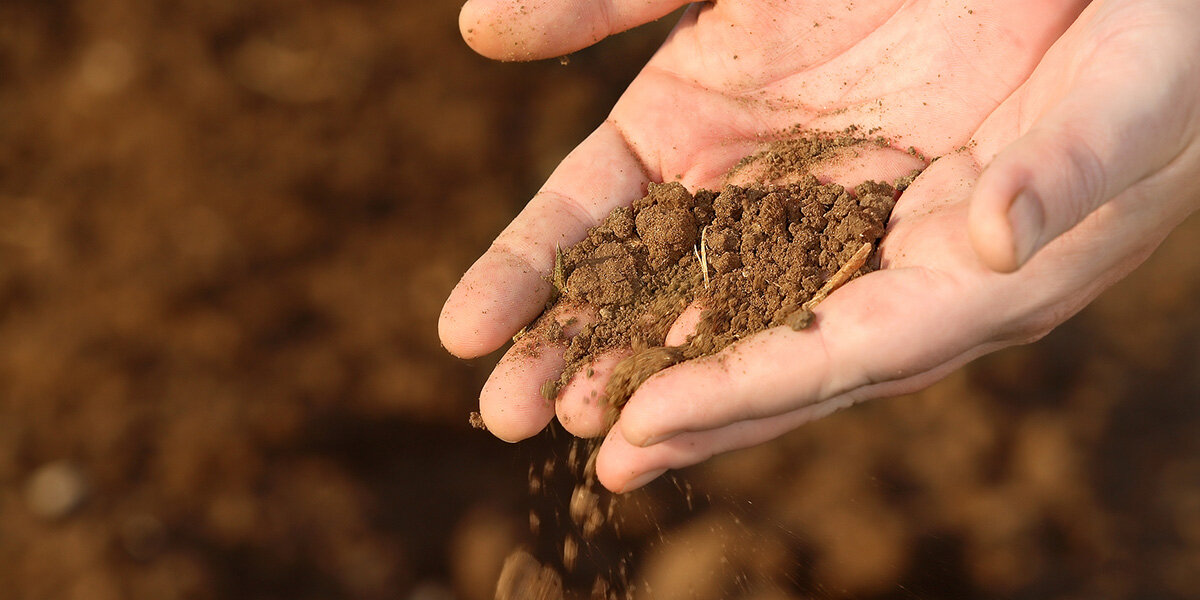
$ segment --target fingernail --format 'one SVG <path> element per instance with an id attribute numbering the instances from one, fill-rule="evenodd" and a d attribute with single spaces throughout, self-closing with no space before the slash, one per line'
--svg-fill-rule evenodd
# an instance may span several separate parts
<path id="1" fill-rule="evenodd" d="M 1008 217 L 1013 231 L 1014 255 L 1018 266 L 1025 264 L 1038 249 L 1038 244 L 1041 238 L 1045 219 L 1044 208 L 1036 195 L 1032 191 L 1024 190 L 1017 195 L 1008 211 Z"/>
<path id="2" fill-rule="evenodd" d="M 620 493 L 627 493 L 642 487 L 661 476 L 668 470 L 666 468 L 645 473 L 629 481 L 622 489 Z"/>

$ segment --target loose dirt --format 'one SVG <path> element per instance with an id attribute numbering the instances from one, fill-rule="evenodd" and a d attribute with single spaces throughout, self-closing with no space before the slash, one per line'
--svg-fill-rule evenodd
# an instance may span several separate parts
<path id="1" fill-rule="evenodd" d="M 497 587 L 496 600 L 561 600 L 563 596 L 563 587 L 560 576 L 552 568 L 542 565 L 528 553 L 524 551 L 516 551 L 505 560 Z"/>
<path id="2" fill-rule="evenodd" d="M 719 191 L 701 189 L 694 194 L 678 183 L 650 184 L 647 195 L 627 207 L 617 208 L 582 241 L 559 253 L 553 279 L 557 293 L 546 309 L 549 315 L 560 305 L 566 308 L 591 307 L 596 317 L 568 340 L 563 375 L 543 385 L 543 393 L 550 399 L 574 376 L 593 376 L 589 364 L 607 352 L 630 348 L 635 353 L 618 364 L 607 385 L 604 402 L 616 411 L 650 375 L 682 361 L 715 354 L 737 340 L 774 326 L 808 327 L 812 320 L 810 301 L 822 298 L 821 288 L 871 271 L 870 257 L 883 233 L 893 205 L 912 177 L 893 183 L 865 182 L 852 189 L 819 180 L 805 171 L 813 164 L 859 146 L 885 143 L 877 139 L 854 136 L 855 129 L 835 135 L 815 134 L 775 143 L 764 152 L 745 158 L 734 171 L 750 171 L 767 181 L 793 180 L 785 184 L 727 185 Z M 694 302 L 703 308 L 699 322 L 684 345 L 665 347 L 668 330 L 681 313 Z M 563 341 L 563 328 L 548 315 L 534 327 L 550 340 Z M 856 261 L 852 271 L 838 273 Z"/>

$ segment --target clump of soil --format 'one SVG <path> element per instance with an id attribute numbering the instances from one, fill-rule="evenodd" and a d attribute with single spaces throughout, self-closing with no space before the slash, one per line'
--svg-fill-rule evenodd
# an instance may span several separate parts
<path id="1" fill-rule="evenodd" d="M 652 374 L 681 361 L 714 354 L 739 339 L 774 326 L 787 325 L 799 330 L 812 322 L 811 301 L 823 298 L 822 286 L 872 270 L 868 259 L 880 239 L 899 193 L 911 178 L 892 184 L 867 181 L 851 190 L 836 184 L 823 184 L 811 175 L 802 175 L 793 183 L 777 185 L 725 186 L 721 191 L 701 190 L 693 194 L 678 183 L 650 184 L 647 195 L 627 207 L 616 208 L 580 242 L 559 254 L 554 279 L 558 293 L 547 309 L 561 304 L 594 306 L 598 317 L 567 341 L 565 373 L 542 388 L 548 398 L 595 359 L 608 351 L 632 348 L 635 354 L 619 364 L 606 388 L 607 404 L 618 409 L 641 383 Z M 833 136 L 814 135 L 778 143 L 738 165 L 755 169 L 772 178 L 807 167 L 833 152 L 877 142 L 844 134 Z M 698 326 L 685 345 L 671 348 L 664 345 L 671 324 L 694 301 L 703 308 Z M 539 329 L 554 329 L 552 317 Z M 554 339 L 562 339 L 560 327 Z"/>

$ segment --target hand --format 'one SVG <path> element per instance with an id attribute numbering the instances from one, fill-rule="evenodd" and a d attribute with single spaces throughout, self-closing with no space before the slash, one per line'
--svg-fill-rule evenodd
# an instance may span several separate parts
<path id="1" fill-rule="evenodd" d="M 648 380 L 634 395 L 602 447 L 597 468 L 602 483 L 614 490 L 632 490 L 667 469 L 693 464 L 720 452 L 756 444 L 858 400 L 919 390 L 975 357 L 1009 344 L 1038 339 L 1138 264 L 1196 204 L 1197 187 L 1187 176 L 1197 168 L 1195 101 L 1198 9 L 1188 2 L 1135 1 L 1096 3 L 1081 14 L 1084 2 L 1015 2 L 1001 8 L 982 2 L 952 9 L 920 2 L 856 3 L 851 9 L 768 1 L 694 6 L 597 132 L 568 157 L 526 209 L 469 272 L 449 299 L 440 324 L 444 344 L 461 357 L 490 352 L 539 311 L 550 287 L 540 279 L 549 270 L 554 244 L 572 242 L 609 210 L 640 195 L 645 182 L 680 175 L 689 188 L 711 185 L 734 161 L 757 148 L 759 136 L 796 124 L 833 131 L 851 124 L 879 128 L 900 147 L 914 146 L 927 155 L 946 155 L 927 169 L 899 201 L 881 251 L 884 269 L 853 281 L 819 306 L 817 325 L 800 333 L 776 328 L 745 340 L 715 357 L 677 365 Z M 673 3 L 588 3 L 568 29 L 548 29 L 564 16 L 551 7 L 524 3 L 529 15 L 505 18 L 512 4 L 479 0 L 463 8 L 468 40 L 486 54 L 509 58 L 555 55 L 671 10 Z M 536 390 L 561 367 L 561 351 L 519 348 L 504 358 L 483 391 L 480 408 L 489 427 L 503 439 L 521 439 L 541 429 L 554 413 Z M 888 178 L 913 167 L 907 153 L 882 151 L 863 157 L 858 170 L 832 169 L 824 177 L 836 179 Z M 558 398 L 559 417 L 575 434 L 595 433 L 584 387 L 571 385 Z"/>

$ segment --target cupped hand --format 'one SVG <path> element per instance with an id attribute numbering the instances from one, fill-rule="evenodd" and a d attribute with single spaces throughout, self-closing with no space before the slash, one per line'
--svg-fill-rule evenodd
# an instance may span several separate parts
<path id="1" fill-rule="evenodd" d="M 882 247 L 882 270 L 854 280 L 818 307 L 816 326 L 800 332 L 776 327 L 740 342 L 716 356 L 682 363 L 651 378 L 634 394 L 602 445 L 596 471 L 602 483 L 617 492 L 636 488 L 666 470 L 690 465 L 722 452 L 759 443 L 856 401 L 923 388 L 968 361 L 1003 346 L 1039 338 L 1141 262 L 1177 223 L 1196 207 L 1198 66 L 1194 29 L 1200 22 L 1200 7 L 1184 1 L 1043 2 L 880 2 L 839 4 L 766 1 L 695 4 L 600 127 L 563 161 L 544 187 L 464 277 L 447 302 L 439 325 L 444 345 L 460 357 L 489 353 L 540 312 L 549 293 L 554 247 L 575 242 L 608 211 L 641 195 L 647 182 L 679 179 L 690 188 L 713 186 L 730 166 L 778 131 L 797 124 L 810 129 L 876 128 L 896 146 L 826 168 L 819 176 L 848 184 L 862 178 L 889 179 L 919 165 L 901 147 L 939 156 L 900 198 Z M 566 53 L 674 9 L 678 2 L 573 2 L 474 0 L 464 7 L 461 23 L 469 43 L 484 54 L 511 60 Z M 604 364 L 596 365 L 598 377 L 567 386 L 554 404 L 541 398 L 540 384 L 562 370 L 561 347 L 542 346 L 530 335 L 503 358 L 481 394 L 481 411 L 488 427 L 503 439 L 518 440 L 538 432 L 556 413 L 574 434 L 593 435 L 600 424 L 589 393 L 603 383 Z"/>

